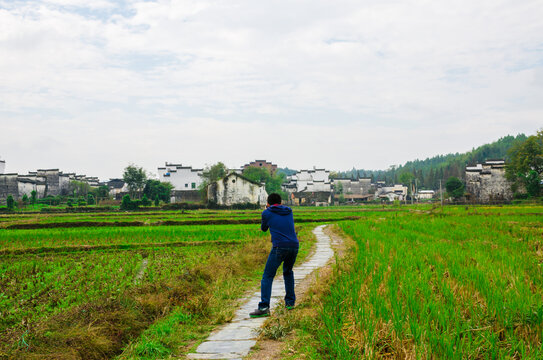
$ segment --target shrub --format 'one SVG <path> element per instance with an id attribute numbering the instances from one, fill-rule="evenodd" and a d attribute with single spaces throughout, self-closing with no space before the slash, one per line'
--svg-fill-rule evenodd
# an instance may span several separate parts
<path id="1" fill-rule="evenodd" d="M 15 201 L 12 195 L 9 195 L 6 200 L 7 204 L 7 209 L 11 211 L 14 210 L 15 205 Z"/>

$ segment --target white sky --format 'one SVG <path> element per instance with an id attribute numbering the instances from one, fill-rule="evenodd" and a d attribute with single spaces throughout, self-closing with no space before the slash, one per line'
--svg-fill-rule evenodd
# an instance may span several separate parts
<path id="1" fill-rule="evenodd" d="M 0 0 L 0 158 L 6 161 L 6 171 L 24 173 L 43 167 L 107 178 L 121 176 L 123 168 L 132 162 L 153 173 L 167 161 L 198 167 L 222 161 L 234 168 L 256 159 L 267 159 L 282 167 L 298 168 L 323 167 L 333 170 L 347 170 L 353 168 L 384 169 L 394 164 L 451 152 L 463 152 L 506 135 L 533 134 L 543 126 L 543 0 L 355 1 L 199 1 Z"/>

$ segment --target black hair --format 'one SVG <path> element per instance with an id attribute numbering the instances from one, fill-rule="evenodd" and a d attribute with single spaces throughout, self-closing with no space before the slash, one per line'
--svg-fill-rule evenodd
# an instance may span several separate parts
<path id="1" fill-rule="evenodd" d="M 276 193 L 273 193 L 268 196 L 267 201 L 269 205 L 280 204 L 281 204 L 281 197 L 280 195 Z"/>

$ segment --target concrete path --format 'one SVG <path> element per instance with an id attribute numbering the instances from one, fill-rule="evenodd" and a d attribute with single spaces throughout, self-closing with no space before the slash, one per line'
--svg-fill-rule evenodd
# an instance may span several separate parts
<path id="1" fill-rule="evenodd" d="M 260 301 L 260 290 L 242 301 L 244 304 L 237 311 L 233 320 L 229 323 L 213 331 L 210 335 L 204 342 L 200 344 L 195 353 L 188 354 L 188 359 L 241 359 L 248 354 L 251 349 L 256 343 L 256 339 L 258 336 L 258 329 L 265 323 L 266 318 L 259 318 L 253 319 L 249 317 L 249 313 L 257 308 Z M 304 263 L 293 268 L 296 285 L 300 282 L 308 275 L 315 270 L 325 265 L 334 254 L 330 244 L 330 238 L 324 234 L 323 229 L 326 225 L 322 225 L 315 228 L 313 232 L 316 236 L 317 240 L 315 253 Z M 284 305 L 285 288 L 282 273 L 274 279 L 272 290 L 271 310 L 273 315 L 273 311 L 276 307 Z"/>

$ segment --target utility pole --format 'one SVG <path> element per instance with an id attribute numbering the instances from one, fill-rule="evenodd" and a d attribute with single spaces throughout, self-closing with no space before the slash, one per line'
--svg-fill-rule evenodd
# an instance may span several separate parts
<path id="1" fill-rule="evenodd" d="M 443 200 L 442 185 L 442 181 L 441 179 L 439 180 L 440 186 L 440 193 L 441 203 L 441 207 L 443 207 Z"/>

